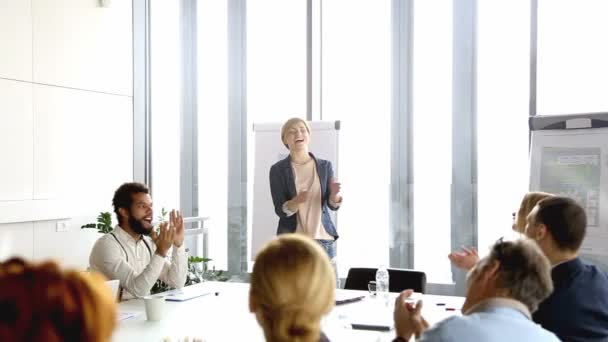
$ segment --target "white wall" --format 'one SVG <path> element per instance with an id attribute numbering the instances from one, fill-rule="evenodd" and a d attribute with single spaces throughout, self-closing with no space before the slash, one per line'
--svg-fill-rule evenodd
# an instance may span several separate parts
<path id="1" fill-rule="evenodd" d="M 86 268 L 89 251 L 98 236 L 94 231 L 80 231 L 81 224 L 94 221 L 99 211 L 110 211 L 113 192 L 121 183 L 132 179 L 133 172 L 132 23 L 132 1 L 112 1 L 110 8 L 99 7 L 99 0 L 0 0 L 0 126 L 0 256 L 1 260 L 13 255 L 36 259 L 54 258 L 67 265 Z M 57 231 L 57 222 L 67 222 L 67 231 Z"/>

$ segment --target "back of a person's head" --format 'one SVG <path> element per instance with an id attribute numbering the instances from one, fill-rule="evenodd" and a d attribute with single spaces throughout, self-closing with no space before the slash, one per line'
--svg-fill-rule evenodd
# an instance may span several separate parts
<path id="1" fill-rule="evenodd" d="M 43 341 L 47 342 L 72 341 L 85 341 L 100 342 L 109 340 L 116 323 L 116 303 L 102 276 L 95 273 L 85 273 L 77 271 L 62 271 L 55 262 L 46 262 L 38 264 L 29 263 L 19 258 L 13 258 L 0 264 L 0 341 Z"/>
<path id="2" fill-rule="evenodd" d="M 517 214 L 517 223 L 516 221 L 517 230 L 522 234 L 526 224 L 526 219 L 529 214 L 536 205 L 540 201 L 553 196 L 555 196 L 549 193 L 541 192 L 535 191 L 537 192 L 529 192 L 525 194 L 521 202 L 520 207 Z"/>
<path id="3" fill-rule="evenodd" d="M 538 209 L 533 220 L 533 224 L 544 224 L 549 231 L 556 245 L 560 249 L 575 252 L 579 249 L 584 239 L 586 232 L 587 221 L 584 209 L 572 198 L 555 196 L 544 199 L 537 204 Z"/>
<path id="4" fill-rule="evenodd" d="M 318 341 L 320 336 L 320 318 L 332 310 L 335 298 L 335 277 L 333 269 L 326 254 L 318 244 L 305 236 L 293 234 L 285 234 L 270 242 L 260 251 L 256 258 L 251 278 L 250 300 L 255 302 L 256 314 L 265 334 L 267 342 L 285 342 L 290 341 L 299 342 Z"/>
<path id="5" fill-rule="evenodd" d="M 491 251 L 487 258 L 487 262 L 497 261 L 499 264 L 499 275 L 497 279 L 497 284 L 498 288 L 508 290 L 513 298 L 525 304 L 531 312 L 535 311 L 540 303 L 550 295 L 553 290 L 553 285 L 551 275 L 551 267 L 549 261 L 541 250 L 533 241 L 526 239 L 520 239 L 515 241 L 498 241 L 491 249 Z"/>

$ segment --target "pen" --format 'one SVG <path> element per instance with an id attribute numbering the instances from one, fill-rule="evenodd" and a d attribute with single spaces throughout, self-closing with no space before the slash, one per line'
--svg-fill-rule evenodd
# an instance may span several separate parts
<path id="1" fill-rule="evenodd" d="M 365 298 L 365 296 L 358 296 L 360 297 L 356 297 L 342 300 L 336 300 L 335 303 L 337 305 L 346 304 L 356 302 L 361 300 Z"/>

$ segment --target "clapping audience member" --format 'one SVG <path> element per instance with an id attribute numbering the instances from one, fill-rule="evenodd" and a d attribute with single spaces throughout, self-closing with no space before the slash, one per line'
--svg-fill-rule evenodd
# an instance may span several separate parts
<path id="1" fill-rule="evenodd" d="M 120 299 L 128 299 L 147 296 L 154 285 L 159 279 L 173 288 L 182 288 L 186 282 L 187 262 L 184 243 L 185 231 L 182 215 L 176 209 L 170 212 L 169 222 L 161 222 L 159 234 L 152 239 L 154 233 L 152 200 L 148 188 L 144 184 L 133 182 L 123 184 L 116 190 L 112 201 L 118 224 L 113 231 L 99 238 L 92 250 L 89 258 L 90 268 L 103 274 L 109 279 L 118 279 L 120 283 Z"/>
<path id="2" fill-rule="evenodd" d="M 525 235 L 536 242 L 551 263 L 554 291 L 539 307 L 533 314 L 533 320 L 552 332 L 564 341 L 599 341 L 608 342 L 608 276 L 595 266 L 579 258 L 578 254 L 586 233 L 587 221 L 584 209 L 572 199 L 565 197 L 550 197 L 539 202 L 527 217 L 525 229 Z"/>
<path id="3" fill-rule="evenodd" d="M 402 292 L 395 302 L 394 318 L 397 337 L 394 341 L 409 341 L 412 335 L 416 335 L 421 342 L 448 342 L 453 341 L 484 342 L 488 341 L 499 342 L 527 341 L 544 342 L 558 342 L 558 338 L 552 333 L 542 328 L 531 320 L 531 314 L 552 291 L 549 261 L 532 241 L 522 239 L 515 241 L 499 241 L 493 246 L 489 255 L 478 262 L 467 275 L 467 295 L 462 310 L 463 316 L 453 316 L 438 323 L 431 327 L 421 315 L 422 301 L 414 305 L 405 300 L 413 293 L 410 289 Z"/>
<path id="4" fill-rule="evenodd" d="M 538 202 L 553 195 L 543 192 L 529 192 L 524 195 L 519 208 L 518 211 L 513 213 L 513 219 L 512 228 L 515 232 L 523 234 L 526 223 L 526 218 L 531 211 Z M 450 253 L 448 257 L 458 268 L 465 270 L 469 270 L 479 261 L 479 257 L 477 251 L 474 247 L 462 247 L 462 250 Z"/>

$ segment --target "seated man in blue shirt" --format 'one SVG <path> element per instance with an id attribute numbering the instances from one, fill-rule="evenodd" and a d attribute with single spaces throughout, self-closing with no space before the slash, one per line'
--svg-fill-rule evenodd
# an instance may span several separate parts
<path id="1" fill-rule="evenodd" d="M 533 320 L 554 333 L 564 341 L 608 341 L 608 276 L 595 266 L 582 261 L 577 255 L 586 233 L 587 220 L 584 209 L 573 200 L 565 197 L 552 197 L 540 201 L 527 217 L 525 234 L 536 242 L 552 264 L 552 276 L 554 291 L 539 307 L 533 315 Z"/>
<path id="2" fill-rule="evenodd" d="M 444 320 L 431 327 L 421 315 L 422 300 L 415 305 L 404 301 L 412 294 L 411 290 L 403 291 L 395 302 L 394 320 L 397 337 L 394 341 L 409 341 L 412 335 L 419 337 L 419 341 L 431 342 L 435 341 L 502 342 L 524 341 L 545 342 L 558 342 L 558 338 L 552 333 L 543 329 L 531 320 L 531 312 L 535 311 L 539 303 L 550 295 L 552 288 L 549 261 L 532 241 L 520 240 L 513 242 L 499 241 L 493 246 L 489 255 L 478 262 L 467 276 L 467 295 L 462 310 L 463 316 L 454 316 Z"/>

